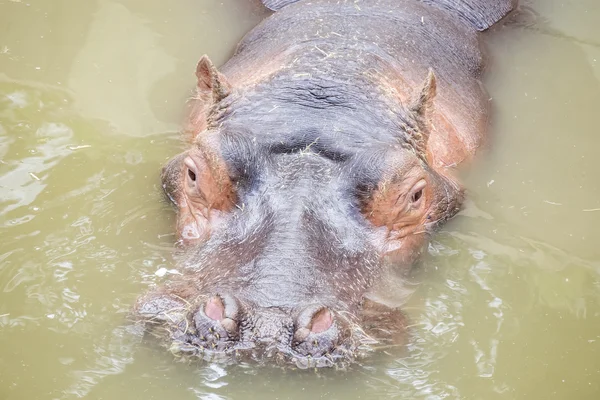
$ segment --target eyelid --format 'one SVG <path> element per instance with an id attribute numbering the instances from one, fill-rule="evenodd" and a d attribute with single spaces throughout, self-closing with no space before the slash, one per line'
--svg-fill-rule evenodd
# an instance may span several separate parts
<path id="1" fill-rule="evenodd" d="M 184 160 L 184 168 L 183 172 L 185 175 L 185 187 L 189 194 L 193 194 L 195 196 L 203 196 L 201 187 L 202 183 L 200 181 L 202 172 L 197 162 L 191 156 L 187 156 Z M 193 180 L 190 174 L 190 170 L 193 174 L 194 178 Z"/>
<path id="2" fill-rule="evenodd" d="M 184 165 L 193 172 L 197 175 L 198 175 L 198 168 L 192 157 L 188 156 L 184 159 Z"/>
<path id="3" fill-rule="evenodd" d="M 427 181 L 425 179 L 421 179 L 414 185 L 413 186 L 409 194 L 409 206 L 413 208 L 419 208 L 422 202 L 423 202 L 424 194 L 423 192 L 427 185 Z M 417 193 L 418 193 L 421 192 L 421 194 L 418 199 L 417 199 L 413 201 L 413 199 Z"/>
<path id="4" fill-rule="evenodd" d="M 412 196 L 420 190 L 424 190 L 427 185 L 427 181 L 425 179 L 421 179 L 414 184 L 408 192 L 401 192 L 396 199 L 395 204 L 398 204 L 401 200 L 405 206 L 409 208 L 412 206 Z M 420 200 L 424 197 L 421 196 Z"/>
<path id="5" fill-rule="evenodd" d="M 422 190 L 427 186 L 427 182 L 425 179 L 421 179 L 412 187 L 410 192 L 411 196 L 420 190 Z"/>

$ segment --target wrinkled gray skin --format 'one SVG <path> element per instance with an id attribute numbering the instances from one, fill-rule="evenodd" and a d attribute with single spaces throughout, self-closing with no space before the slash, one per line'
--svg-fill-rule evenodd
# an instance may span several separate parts
<path id="1" fill-rule="evenodd" d="M 512 9 L 510 1 L 476 0 L 477 8 L 469 7 L 471 0 L 361 0 L 264 1 L 276 12 L 246 36 L 230 61 L 217 72 L 206 57 L 198 64 L 198 94 L 191 102 L 190 118 L 186 130 L 191 142 L 191 149 L 169 161 L 162 174 L 164 190 L 177 207 L 181 249 L 178 259 L 184 275 L 139 299 L 135 312 L 151 332 L 164 336 L 174 353 L 209 358 L 249 357 L 295 364 L 300 367 L 341 365 L 356 358 L 373 343 L 401 344 L 405 322 L 390 298 L 404 290 L 392 276 L 400 276 L 417 259 L 435 228 L 459 211 L 463 191 L 452 175 L 453 166 L 471 157 L 483 138 L 487 121 L 487 99 L 478 79 L 483 67 L 478 30 L 486 29 Z"/>

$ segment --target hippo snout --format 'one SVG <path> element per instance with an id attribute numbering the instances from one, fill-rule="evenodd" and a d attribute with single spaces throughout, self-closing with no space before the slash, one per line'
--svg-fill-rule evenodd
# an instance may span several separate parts
<path id="1" fill-rule="evenodd" d="M 203 298 L 195 306 L 180 303 L 178 299 L 155 298 L 139 303 L 137 312 L 164 325 L 169 325 L 167 331 L 173 344 L 171 348 L 174 352 L 183 356 L 195 356 L 205 359 L 221 358 L 227 356 L 238 358 L 247 355 L 254 359 L 273 359 L 287 364 L 291 363 L 301 368 L 331 366 L 344 356 L 348 345 L 349 335 L 344 335 L 346 322 L 334 311 L 329 307 L 319 304 L 302 305 L 294 309 L 285 309 L 274 307 L 262 307 L 244 303 L 230 294 L 218 293 Z"/>

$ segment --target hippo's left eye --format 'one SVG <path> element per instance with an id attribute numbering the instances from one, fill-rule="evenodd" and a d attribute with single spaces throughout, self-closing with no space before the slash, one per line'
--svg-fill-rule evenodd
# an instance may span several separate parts
<path id="1" fill-rule="evenodd" d="M 424 191 L 427 184 L 427 182 L 423 179 L 419 181 L 412 187 L 412 188 L 410 192 L 410 198 L 411 206 L 414 208 L 418 208 L 422 204 L 424 195 Z"/>
<path id="2" fill-rule="evenodd" d="M 418 201 L 422 196 L 423 192 L 423 188 L 412 195 L 412 197 L 411 201 L 414 203 Z"/>

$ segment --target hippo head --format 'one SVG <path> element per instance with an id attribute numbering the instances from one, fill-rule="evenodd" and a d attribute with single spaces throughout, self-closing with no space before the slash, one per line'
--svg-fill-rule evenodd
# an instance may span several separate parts
<path id="1" fill-rule="evenodd" d="M 453 180 L 432 170 L 427 161 L 428 116 L 435 92 L 435 76 L 431 73 L 409 107 L 397 102 L 392 111 L 387 94 L 370 95 L 367 103 L 355 92 L 361 83 L 331 82 L 314 76 L 291 84 L 282 76 L 274 76 L 260 84 L 235 87 L 204 57 L 197 66 L 198 88 L 190 119 L 191 148 L 169 161 L 162 172 L 163 189 L 178 211 L 177 228 L 180 246 L 178 258 L 183 275 L 139 300 L 136 310 L 153 332 L 165 332 L 174 352 L 206 358 L 244 356 L 292 362 L 301 367 L 328 366 L 354 358 L 365 344 L 395 339 L 402 330 L 402 313 L 373 301 L 370 295 L 387 270 L 401 273 L 416 260 L 433 229 L 458 211 L 462 191 Z"/>

